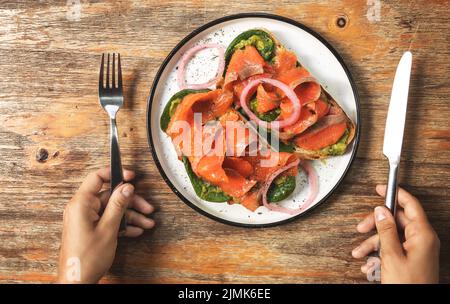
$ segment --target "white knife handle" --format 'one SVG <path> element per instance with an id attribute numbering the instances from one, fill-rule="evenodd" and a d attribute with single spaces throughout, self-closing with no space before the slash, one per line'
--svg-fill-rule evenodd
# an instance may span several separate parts
<path id="1" fill-rule="evenodd" d="M 385 204 L 387 208 L 391 210 L 392 213 L 395 217 L 397 198 L 398 189 L 397 188 L 398 184 L 397 180 L 398 166 L 399 166 L 398 162 L 394 163 L 390 162 L 389 167 L 389 173 L 386 196 Z"/>

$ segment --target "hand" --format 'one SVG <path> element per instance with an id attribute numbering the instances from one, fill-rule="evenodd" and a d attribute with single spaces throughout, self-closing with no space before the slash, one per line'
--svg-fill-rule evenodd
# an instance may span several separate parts
<path id="1" fill-rule="evenodd" d="M 358 224 L 357 231 L 361 233 L 367 233 L 376 227 L 378 233 L 366 240 L 359 246 L 352 251 L 353 258 L 361 259 L 378 250 L 380 245 L 381 269 L 381 283 L 439 283 L 439 258 L 440 242 L 436 233 L 430 224 L 422 207 L 417 199 L 406 191 L 400 188 L 398 194 L 398 209 L 396 214 L 398 227 L 403 231 L 404 236 L 401 243 L 394 218 L 389 210 L 385 207 L 376 207 L 374 211 Z M 386 192 L 386 186 L 378 185 L 375 189 L 379 195 L 384 197 Z M 373 265 L 366 264 L 361 267 L 362 272 L 367 274 Z"/>
<path id="2" fill-rule="evenodd" d="M 142 234 L 144 230 L 154 228 L 155 222 L 144 215 L 152 213 L 155 208 L 141 197 L 135 194 L 133 185 L 127 183 L 135 177 L 134 171 L 124 170 L 124 177 L 125 183 L 116 188 L 110 197 L 110 190 L 101 191 L 103 185 L 110 181 L 110 168 L 105 168 L 89 174 L 86 178 L 74 196 L 64 209 L 62 240 L 60 254 L 57 281 L 63 283 L 97 283 L 109 269 L 113 262 L 117 245 L 119 227 L 122 216 L 126 215 L 128 225 L 123 236 L 136 237 Z"/>

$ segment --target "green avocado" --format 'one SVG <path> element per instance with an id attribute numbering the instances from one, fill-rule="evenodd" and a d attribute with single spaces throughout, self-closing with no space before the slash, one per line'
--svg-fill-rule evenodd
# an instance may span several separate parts
<path id="1" fill-rule="evenodd" d="M 268 33 L 262 30 L 254 29 L 243 32 L 237 36 L 230 44 L 227 49 L 225 53 L 225 57 L 226 67 L 231 59 L 233 52 L 239 49 L 242 49 L 246 46 L 251 45 L 255 47 L 263 58 L 267 61 L 269 61 L 273 58 L 275 51 L 275 43 Z"/>
<path id="2" fill-rule="evenodd" d="M 275 179 L 272 184 L 269 188 L 267 195 L 267 198 L 269 202 L 279 202 L 285 199 L 295 190 L 296 184 L 296 180 L 295 176 L 280 176 Z"/>
<path id="3" fill-rule="evenodd" d="M 231 197 L 226 194 L 217 186 L 213 185 L 208 182 L 204 181 L 197 177 L 197 176 L 193 171 L 191 167 L 190 163 L 186 156 L 183 156 L 182 160 L 183 160 L 184 165 L 194 190 L 199 197 L 204 200 L 211 202 L 225 202 L 231 200 Z"/>
<path id="4" fill-rule="evenodd" d="M 181 102 L 184 97 L 190 94 L 197 93 L 201 93 L 211 91 L 207 89 L 201 90 L 196 90 L 186 89 L 178 92 L 171 97 L 165 107 L 161 116 L 160 121 L 160 126 L 163 131 L 167 131 L 166 130 L 169 124 L 171 116 L 174 114 L 176 109 Z"/>
<path id="5" fill-rule="evenodd" d="M 332 156 L 341 155 L 345 153 L 347 147 L 347 143 L 346 142 L 350 133 L 347 129 L 344 134 L 337 143 L 334 144 L 324 148 L 320 150 L 321 155 L 322 154 L 326 154 Z"/>

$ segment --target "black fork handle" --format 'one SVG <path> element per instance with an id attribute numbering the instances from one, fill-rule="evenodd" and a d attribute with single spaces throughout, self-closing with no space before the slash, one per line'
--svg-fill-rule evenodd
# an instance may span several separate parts
<path id="1" fill-rule="evenodd" d="M 122 168 L 120 152 L 118 140 L 118 132 L 115 118 L 111 118 L 110 123 L 110 133 L 111 137 L 110 144 L 111 142 L 110 153 L 111 183 L 111 195 L 117 187 L 123 183 L 123 172 Z M 124 232 L 127 224 L 125 214 L 121 220 L 119 229 L 119 233 Z"/>

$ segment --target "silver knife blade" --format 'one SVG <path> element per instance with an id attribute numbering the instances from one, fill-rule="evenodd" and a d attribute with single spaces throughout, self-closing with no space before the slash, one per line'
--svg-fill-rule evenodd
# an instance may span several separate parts
<path id="1" fill-rule="evenodd" d="M 395 76 L 391 96 L 387 117 L 386 123 L 383 149 L 383 153 L 389 160 L 390 164 L 399 164 L 402 146 L 407 106 L 412 60 L 412 55 L 409 51 L 404 53 L 398 65 Z"/>

